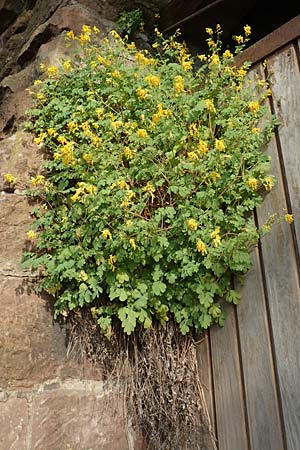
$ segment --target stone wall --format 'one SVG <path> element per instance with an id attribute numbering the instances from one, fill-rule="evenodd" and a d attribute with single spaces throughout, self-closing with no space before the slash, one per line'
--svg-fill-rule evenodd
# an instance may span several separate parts
<path id="1" fill-rule="evenodd" d="M 35 275 L 20 269 L 21 252 L 26 248 L 26 232 L 31 221 L 31 207 L 25 195 L 22 181 L 39 173 L 42 160 L 40 150 L 33 142 L 33 137 L 22 130 L 22 121 L 31 100 L 26 90 L 40 74 L 39 64 L 43 62 L 53 64 L 66 54 L 63 31 L 71 28 L 77 33 L 83 23 L 97 26 L 104 32 L 111 28 L 119 12 L 128 2 L 82 0 L 78 1 L 40 0 L 0 0 L 0 109 L 0 303 L 1 307 L 0 332 L 0 450 L 133 450 L 136 446 L 125 421 L 122 401 L 114 388 L 103 381 L 100 370 L 89 363 L 84 363 L 68 352 L 65 325 L 54 321 L 48 299 L 35 293 Z M 2 180 L 7 171 L 22 180 L 16 191 Z"/>

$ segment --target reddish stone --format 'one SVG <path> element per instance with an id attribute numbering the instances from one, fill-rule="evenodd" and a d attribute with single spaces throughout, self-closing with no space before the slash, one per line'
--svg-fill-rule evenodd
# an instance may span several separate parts
<path id="1" fill-rule="evenodd" d="M 128 446 L 122 411 L 122 403 L 117 401 L 112 393 L 104 395 L 101 384 L 95 382 L 86 386 L 70 385 L 70 389 L 63 389 L 59 391 L 40 394 L 33 401 L 32 435 L 31 450 L 59 450 L 63 449 L 84 450 L 88 449 L 99 450 L 128 450 Z"/>
<path id="2" fill-rule="evenodd" d="M 26 450 L 26 436 L 28 429 L 28 409 L 27 400 L 24 398 L 10 398 L 4 402 L 0 401 L 0 450 Z"/>

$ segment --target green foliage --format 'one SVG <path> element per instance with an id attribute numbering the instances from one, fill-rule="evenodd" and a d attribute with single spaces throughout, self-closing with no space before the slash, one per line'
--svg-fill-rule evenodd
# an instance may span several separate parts
<path id="1" fill-rule="evenodd" d="M 65 61 L 61 68 L 47 67 L 48 77 L 43 82 L 37 81 L 36 106 L 31 111 L 31 128 L 36 135 L 35 142 L 47 146 L 49 157 L 43 177 L 33 179 L 33 194 L 40 197 L 41 205 L 34 210 L 36 220 L 28 235 L 35 243 L 33 251 L 24 254 L 24 266 L 41 267 L 45 276 L 40 286 L 54 296 L 56 314 L 67 315 L 70 310 L 89 307 L 103 332 L 110 336 L 114 321 L 120 321 L 126 334 L 132 333 L 138 323 L 149 329 L 155 319 L 164 325 L 172 315 L 185 335 L 190 329 L 205 330 L 213 323 L 223 324 L 224 318 L 220 298 L 236 304 L 239 296 L 232 289 L 232 276 L 244 274 L 250 267 L 249 247 L 257 243 L 259 233 L 251 218 L 251 211 L 262 202 L 262 194 L 272 188 L 273 180 L 269 173 L 269 160 L 260 148 L 269 139 L 272 129 L 271 121 L 258 126 L 265 113 L 264 100 L 268 94 L 268 83 L 262 80 L 247 81 L 246 75 L 249 64 L 236 69 L 233 56 L 229 51 L 222 52 L 219 26 L 215 34 L 208 28 L 208 54 L 197 56 L 198 70 L 185 45 L 177 41 L 174 36 L 167 40 L 157 31 L 157 40 L 153 45 L 153 55 L 139 51 L 115 32 L 98 46 L 93 44 L 93 35 L 99 31 L 84 25 L 82 34 L 77 38 L 69 31 L 67 39 L 81 42 L 82 50 L 71 60 Z M 237 36 L 237 53 L 241 51 L 249 33 L 245 26 L 246 37 Z"/>
<path id="2" fill-rule="evenodd" d="M 143 15 L 141 10 L 139 9 L 133 9 L 135 10 L 125 11 L 121 13 L 117 23 L 120 30 L 122 34 L 126 35 L 126 34 L 130 36 L 136 32 L 142 30 L 144 26 Z"/>

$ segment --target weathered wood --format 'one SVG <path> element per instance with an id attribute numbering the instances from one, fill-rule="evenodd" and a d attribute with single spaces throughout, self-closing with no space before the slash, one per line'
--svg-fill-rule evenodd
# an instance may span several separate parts
<path id="1" fill-rule="evenodd" d="M 215 389 L 215 402 L 219 450 L 249 450 L 246 423 L 246 415 L 244 401 L 244 396 L 240 366 L 238 342 L 235 315 L 235 309 L 228 304 L 226 308 L 227 316 L 225 328 L 213 327 L 211 331 L 211 347 L 214 387 Z"/>
<path id="2" fill-rule="evenodd" d="M 200 378 L 203 388 L 206 403 L 211 423 L 212 431 L 216 436 L 215 415 L 213 394 L 213 387 L 211 367 L 211 359 L 209 339 L 209 335 L 207 332 L 204 337 L 200 342 L 197 347 L 197 359 L 199 371 Z"/>
<path id="3" fill-rule="evenodd" d="M 251 450 L 280 450 L 284 448 L 279 408 L 271 342 L 268 314 L 264 292 L 263 280 L 260 267 L 258 249 L 252 252 L 253 266 L 245 278 L 244 283 L 237 286 L 241 295 L 242 300 L 237 310 L 242 365 L 245 385 L 245 396 L 248 415 L 248 425 Z"/>
<path id="4" fill-rule="evenodd" d="M 281 146 L 282 158 L 285 181 L 288 192 L 288 203 L 295 218 L 294 224 L 296 236 L 298 251 L 300 247 L 300 223 L 299 219 L 300 209 L 300 80 L 299 63 L 295 49 L 293 45 L 291 45 L 277 56 L 269 59 L 268 66 L 272 79 L 272 91 L 276 116 L 280 119 L 281 125 L 279 129 L 279 135 Z"/>
<path id="5" fill-rule="evenodd" d="M 286 450 L 299 450 L 300 436 L 300 358 L 299 346 L 300 338 L 300 291 L 298 271 L 290 226 L 286 222 L 282 222 L 273 228 L 272 232 L 262 240 L 262 252 L 264 268 L 266 276 L 266 285 L 270 315 L 273 330 L 272 334 L 275 352 L 276 366 L 286 441 Z M 282 213 L 287 207 L 279 157 L 275 137 L 268 145 L 268 152 L 271 157 L 271 171 L 277 175 L 277 183 L 275 187 L 266 197 L 262 205 L 258 210 L 259 225 L 263 225 L 271 213 Z M 280 53 L 276 58 L 281 57 Z"/>

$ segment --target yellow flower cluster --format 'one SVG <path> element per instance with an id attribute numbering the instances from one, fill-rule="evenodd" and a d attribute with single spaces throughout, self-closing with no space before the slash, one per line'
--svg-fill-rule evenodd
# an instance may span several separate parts
<path id="1" fill-rule="evenodd" d="M 35 231 L 33 230 L 29 230 L 27 233 L 27 235 L 28 239 L 32 240 L 32 241 L 36 239 L 37 235 Z"/>
<path id="2" fill-rule="evenodd" d="M 148 96 L 149 95 L 147 90 L 142 88 L 140 85 L 136 90 L 136 93 L 138 97 L 142 99 L 146 99 Z"/>
<path id="3" fill-rule="evenodd" d="M 285 221 L 290 224 L 293 223 L 294 219 L 293 214 L 286 214 L 284 217 Z"/>
<path id="4" fill-rule="evenodd" d="M 168 117 L 172 115 L 172 111 L 169 109 L 163 109 L 162 105 L 163 104 L 159 103 L 157 105 L 158 112 L 152 115 L 152 121 L 156 124 L 160 122 L 161 118 L 166 117 Z"/>
<path id="5" fill-rule="evenodd" d="M 258 181 L 257 179 L 253 177 L 249 177 L 246 183 L 251 189 L 256 190 L 258 187 Z"/>
<path id="6" fill-rule="evenodd" d="M 83 25 L 82 28 L 82 32 L 79 37 L 80 42 L 83 44 L 85 44 L 91 42 L 91 27 L 87 25 Z"/>
<path id="7" fill-rule="evenodd" d="M 101 236 L 105 239 L 110 239 L 110 240 L 112 239 L 112 235 L 110 231 L 108 229 L 104 229 L 101 234 L 103 235 Z"/>
<path id="8" fill-rule="evenodd" d="M 203 102 L 205 103 L 205 108 L 210 112 L 215 112 L 215 108 L 213 99 L 207 99 Z"/>
<path id="9" fill-rule="evenodd" d="M 221 242 L 220 232 L 220 228 L 221 227 L 217 226 L 214 231 L 210 234 L 210 236 L 213 241 L 213 245 L 216 247 L 218 247 L 219 246 Z"/>
<path id="10" fill-rule="evenodd" d="M 220 139 L 216 139 L 215 142 L 215 148 L 220 151 L 225 151 L 226 147 L 224 141 L 225 140 Z"/>
<path id="11" fill-rule="evenodd" d="M 263 184 L 264 188 L 268 191 L 272 190 L 272 189 L 274 185 L 274 181 L 272 177 L 266 177 L 266 179 L 265 179 Z"/>
<path id="12" fill-rule="evenodd" d="M 47 72 L 50 77 L 53 77 L 58 75 L 58 67 L 56 66 L 50 66 L 47 68 Z"/>
<path id="13" fill-rule="evenodd" d="M 197 230 L 198 226 L 198 224 L 196 220 L 191 218 L 192 219 L 188 219 L 187 222 L 188 229 L 193 231 Z"/>
<path id="14" fill-rule="evenodd" d="M 184 80 L 182 76 L 176 76 L 175 79 L 174 83 L 174 87 L 176 91 L 177 92 L 179 93 L 184 91 Z"/>
<path id="15" fill-rule="evenodd" d="M 145 78 L 146 83 L 151 87 L 159 87 L 160 83 L 160 78 L 157 76 L 151 74 L 146 77 Z"/>
<path id="16" fill-rule="evenodd" d="M 84 196 L 88 194 L 95 195 L 97 192 L 97 187 L 94 185 L 88 184 L 84 182 L 78 182 L 77 185 L 78 186 L 76 190 L 75 188 L 75 194 L 72 195 L 71 198 L 72 201 L 75 202 L 78 200 L 82 201 L 86 197 Z"/>
<path id="17" fill-rule="evenodd" d="M 39 134 L 38 137 L 34 138 L 34 143 L 38 145 L 39 145 L 44 141 L 47 136 L 47 133 L 43 132 Z"/>
<path id="18" fill-rule="evenodd" d="M 201 253 L 203 256 L 207 255 L 207 251 L 205 243 L 200 239 L 198 239 L 196 245 L 197 251 Z"/>
<path id="19" fill-rule="evenodd" d="M 45 178 L 43 175 L 38 175 L 35 177 L 31 177 L 31 183 L 34 187 L 44 184 Z"/>
<path id="20" fill-rule="evenodd" d="M 256 115 L 260 108 L 259 102 L 255 101 L 251 101 L 250 103 L 249 101 L 248 107 L 251 112 L 255 115 Z"/>
<path id="21" fill-rule="evenodd" d="M 115 265 L 117 261 L 117 256 L 111 254 L 109 257 L 108 262 L 109 265 L 112 271 L 114 272 L 114 271 L 116 267 Z"/>
<path id="22" fill-rule="evenodd" d="M 138 129 L 136 133 L 138 134 L 136 135 L 142 139 L 146 139 L 148 136 L 148 134 L 146 130 L 144 129 Z"/>
<path id="23" fill-rule="evenodd" d="M 4 176 L 5 181 L 8 183 L 12 185 L 16 184 L 17 180 L 17 178 L 11 174 L 10 173 L 6 173 Z"/>
<path id="24" fill-rule="evenodd" d="M 131 149 L 127 146 L 124 149 L 124 155 L 126 159 L 131 159 L 133 157 L 133 153 Z"/>
<path id="25" fill-rule="evenodd" d="M 206 154 L 208 151 L 208 144 L 202 140 L 199 140 L 198 145 L 197 151 L 202 155 Z"/>
<path id="26" fill-rule="evenodd" d="M 132 239 L 129 239 L 129 243 L 134 251 L 135 249 L 136 251 L 137 246 L 134 238 L 130 238 Z"/>

